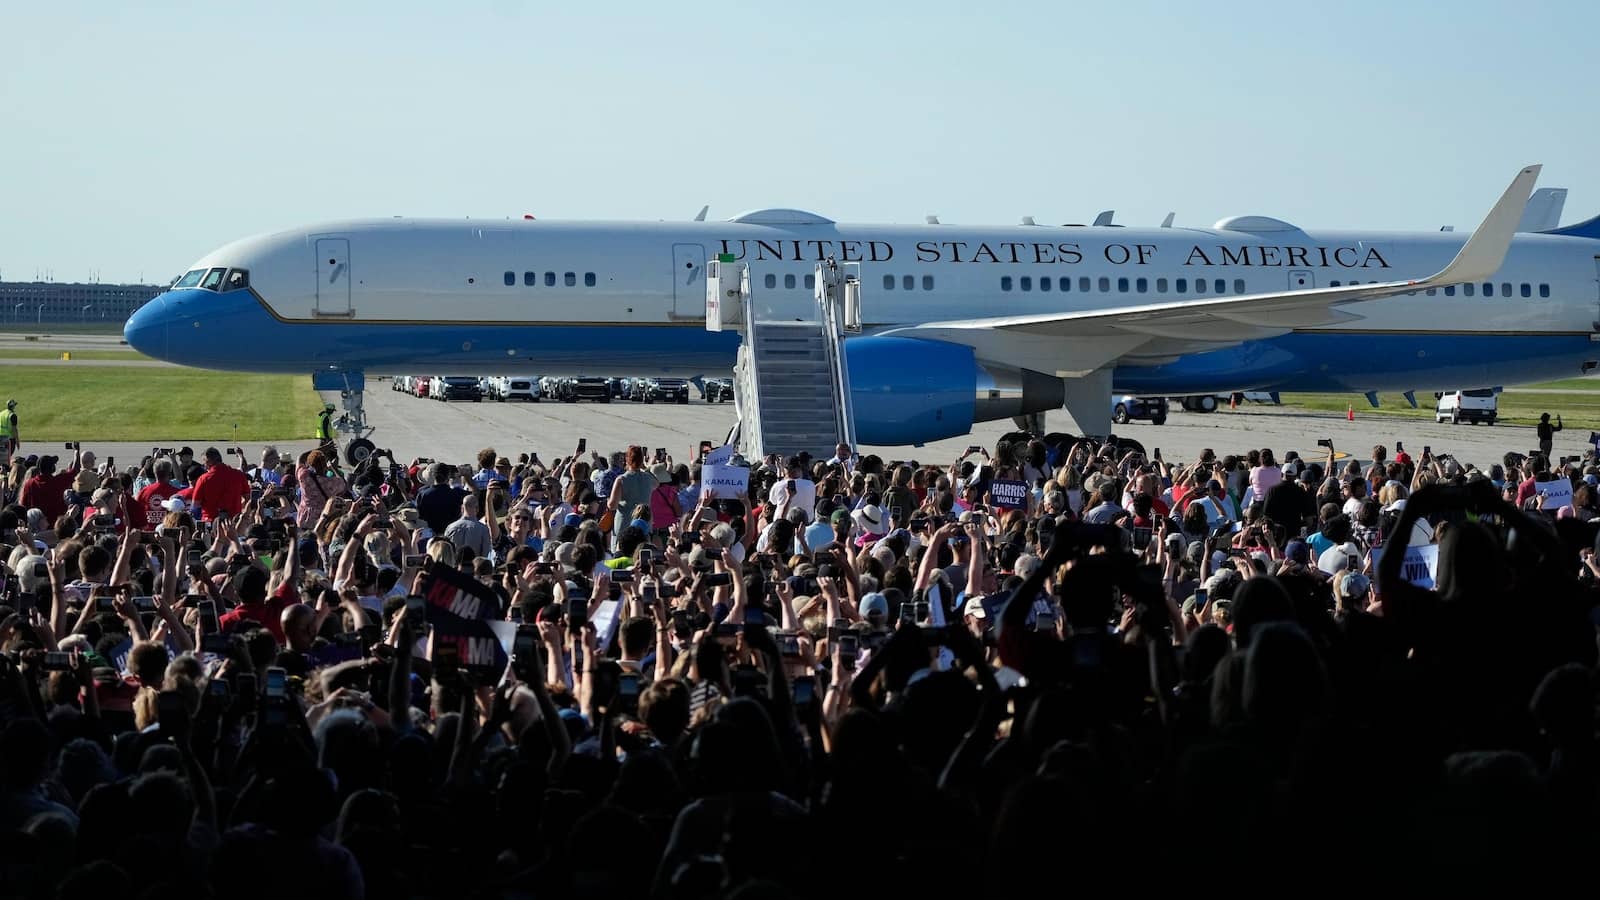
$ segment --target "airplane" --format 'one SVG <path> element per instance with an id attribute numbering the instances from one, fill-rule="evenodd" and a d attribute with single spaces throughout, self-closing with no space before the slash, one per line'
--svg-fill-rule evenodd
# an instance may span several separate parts
<path id="1" fill-rule="evenodd" d="M 1233 216 L 1208 227 L 845 225 L 800 209 L 762 209 L 719 222 L 381 219 L 337 222 L 242 239 L 208 253 L 126 322 L 125 340 L 142 353 L 181 365 L 223 370 L 310 373 L 318 391 L 342 391 L 350 430 L 361 426 L 365 375 L 415 372 L 694 376 L 730 369 L 740 335 L 704 329 L 707 258 L 748 262 L 758 320 L 816 321 L 812 275 L 820 261 L 860 262 L 865 295 L 862 334 L 845 340 L 857 440 L 871 445 L 912 445 L 966 434 L 974 423 L 1064 409 L 1083 433 L 1106 434 L 1111 394 L 1174 396 L 1251 390 L 1369 392 L 1528 382 L 1586 373 L 1600 362 L 1600 217 L 1538 234 L 1515 234 L 1541 167 L 1523 168 L 1470 236 L 1462 232 L 1323 231 L 1264 216 Z M 364 434 L 345 454 L 370 452 Z"/>

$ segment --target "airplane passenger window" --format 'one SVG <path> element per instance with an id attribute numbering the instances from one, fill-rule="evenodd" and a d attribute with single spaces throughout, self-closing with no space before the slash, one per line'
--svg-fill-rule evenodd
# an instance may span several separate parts
<path id="1" fill-rule="evenodd" d="M 1179 278 L 1175 280 L 1175 289 L 1178 294 L 1183 294 L 1187 293 L 1187 278 Z"/>
<path id="2" fill-rule="evenodd" d="M 1234 291 L 1237 293 L 1242 294 L 1246 293 L 1246 289 L 1245 282 L 1241 279 L 1234 279 Z"/>
<path id="3" fill-rule="evenodd" d="M 1330 287 L 1336 287 L 1341 286 L 1341 280 L 1333 280 L 1329 282 Z"/>
<path id="4" fill-rule="evenodd" d="M 1027 292 L 1032 290 L 1032 278 L 1029 276 L 1022 276 L 1020 279 L 1020 287 L 1022 291 Z"/>
<path id="5" fill-rule="evenodd" d="M 523 272 L 523 282 L 525 286 L 536 286 L 538 280 L 538 276 L 536 272 Z"/>
<path id="6" fill-rule="evenodd" d="M 884 290 L 889 291 L 894 290 L 896 281 L 894 275 L 883 275 L 883 284 Z"/>
<path id="7" fill-rule="evenodd" d="M 1469 297 L 1474 296 L 1475 289 L 1473 283 L 1466 283 L 1461 286 L 1463 295 Z"/>
<path id="8" fill-rule="evenodd" d="M 902 289 L 909 291 L 915 289 L 915 281 L 914 276 L 908 275 L 902 276 Z"/>
<path id="9" fill-rule="evenodd" d="M 586 287 L 592 287 L 596 286 L 597 278 L 595 273 L 589 272 L 591 273 L 585 273 L 584 282 Z"/>
<path id="10" fill-rule="evenodd" d="M 1539 286 L 1539 296 L 1542 298 L 1548 298 L 1550 295 L 1550 288 L 1548 283 L 1541 283 Z"/>
<path id="11" fill-rule="evenodd" d="M 1058 278 L 1058 289 L 1063 292 L 1069 292 L 1073 289 L 1072 280 L 1070 276 Z"/>
<path id="12" fill-rule="evenodd" d="M 556 273 L 552 272 L 546 272 L 544 276 L 544 282 L 546 286 L 555 286 L 556 282 Z"/>
<path id="13" fill-rule="evenodd" d="M 930 291 L 934 289 L 934 278 L 930 275 L 924 275 L 922 278 L 922 289 L 926 291 Z"/>
<path id="14" fill-rule="evenodd" d="M 1522 283 L 1520 286 L 1520 291 L 1521 297 L 1526 298 L 1531 297 L 1531 285 L 1528 283 Z"/>
<path id="15" fill-rule="evenodd" d="M 213 268 L 208 271 L 200 286 L 203 289 L 216 290 L 221 283 L 226 270 L 223 268 Z"/>
<path id="16" fill-rule="evenodd" d="M 249 287 L 249 275 L 247 270 L 239 269 L 234 269 L 228 274 L 226 290 L 231 291 L 245 289 Z"/>
<path id="17" fill-rule="evenodd" d="M 1117 290 L 1121 293 L 1126 293 L 1129 289 L 1129 279 L 1125 277 L 1117 279 Z"/>
<path id="18" fill-rule="evenodd" d="M 1107 277 L 1100 277 L 1098 280 L 1098 290 L 1101 292 L 1110 292 L 1110 279 Z"/>
<path id="19" fill-rule="evenodd" d="M 1156 281 L 1156 291 L 1159 293 L 1166 293 L 1168 289 L 1167 279 L 1163 278 L 1158 278 Z"/>
<path id="20" fill-rule="evenodd" d="M 503 282 L 505 286 L 514 286 L 516 282 L 516 277 L 514 272 L 510 271 L 505 271 L 503 275 Z"/>
<path id="21" fill-rule="evenodd" d="M 1013 280 L 1011 276 L 1003 276 L 1001 279 L 1001 291 L 1011 291 L 1012 289 Z"/>
<path id="22" fill-rule="evenodd" d="M 808 290 L 814 290 L 815 284 L 815 278 L 814 274 L 807 274 L 804 278 L 804 287 Z"/>
<path id="23" fill-rule="evenodd" d="M 1501 296 L 1509 297 L 1513 296 L 1512 287 L 1511 283 L 1502 283 L 1500 287 Z"/>
<path id="24" fill-rule="evenodd" d="M 173 286 L 175 288 L 188 288 L 196 286 L 204 275 L 206 271 L 205 269 L 197 269 L 188 272 L 177 281 Z"/>
<path id="25" fill-rule="evenodd" d="M 1453 285 L 1444 287 L 1444 292 L 1445 296 L 1456 296 L 1456 287 Z"/>
<path id="26" fill-rule="evenodd" d="M 1051 278 L 1046 276 L 1039 278 L 1039 289 L 1042 291 L 1049 291 L 1051 287 Z"/>
<path id="27" fill-rule="evenodd" d="M 1078 287 L 1080 292 L 1089 292 L 1091 289 L 1091 280 L 1087 277 L 1080 277 Z"/>
<path id="28" fill-rule="evenodd" d="M 1200 294 L 1206 293 L 1207 289 L 1207 283 L 1205 279 L 1201 278 L 1197 278 L 1194 282 L 1194 287 L 1195 293 Z"/>
<path id="29" fill-rule="evenodd" d="M 576 285 L 576 273 L 572 272 L 565 272 L 563 278 L 565 286 L 572 287 Z"/>
<path id="30" fill-rule="evenodd" d="M 1487 297 L 1491 297 L 1495 295 L 1495 287 L 1493 283 L 1483 283 L 1483 296 Z"/>
<path id="31" fill-rule="evenodd" d="M 1136 291 L 1139 293 L 1147 293 L 1149 285 L 1147 278 L 1141 278 L 1136 279 L 1135 284 Z"/>
<path id="32" fill-rule="evenodd" d="M 786 274 L 784 277 L 784 285 L 785 289 L 794 289 L 796 286 L 796 277 L 792 274 Z"/>
<path id="33" fill-rule="evenodd" d="M 1223 294 L 1227 292 L 1226 281 L 1223 279 L 1215 279 L 1214 286 L 1214 293 Z"/>
<path id="34" fill-rule="evenodd" d="M 769 289 L 773 289 L 776 288 L 777 280 L 775 274 L 769 273 L 764 276 L 764 286 Z"/>
<path id="35" fill-rule="evenodd" d="M 1431 289 L 1431 288 L 1426 291 L 1426 296 L 1435 296 L 1437 289 Z"/>

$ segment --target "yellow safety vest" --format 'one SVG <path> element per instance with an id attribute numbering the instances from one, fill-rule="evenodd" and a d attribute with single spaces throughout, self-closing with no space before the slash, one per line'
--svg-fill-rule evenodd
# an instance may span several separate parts
<path id="1" fill-rule="evenodd" d="M 332 414 L 325 411 L 319 415 L 319 419 L 316 431 L 316 437 L 320 440 L 332 440 L 332 435 L 331 422 Z"/>
<path id="2" fill-rule="evenodd" d="M 15 429 L 13 423 L 15 419 L 15 412 L 8 410 L 0 414 L 0 439 L 12 439 L 15 435 Z"/>

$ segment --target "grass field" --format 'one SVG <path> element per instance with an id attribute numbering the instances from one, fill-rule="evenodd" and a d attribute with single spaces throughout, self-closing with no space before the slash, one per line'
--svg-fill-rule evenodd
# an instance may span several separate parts
<path id="1" fill-rule="evenodd" d="M 1515 392 L 1501 394 L 1498 399 L 1498 421 L 1510 425 L 1534 425 L 1542 413 L 1560 414 L 1567 428 L 1587 431 L 1600 429 L 1600 388 L 1591 394 L 1541 393 L 1538 388 L 1543 387 L 1552 390 L 1582 390 L 1595 386 L 1580 382 L 1579 386 L 1565 387 L 1566 381 L 1520 388 Z M 1434 400 L 1431 394 L 1417 394 L 1419 409 L 1412 409 L 1400 394 L 1379 394 L 1380 408 L 1371 408 L 1362 395 L 1334 394 L 1283 393 L 1282 404 L 1310 410 L 1345 412 L 1348 404 L 1353 406 L 1359 416 L 1379 415 L 1428 420 L 1433 418 Z"/>
<path id="2" fill-rule="evenodd" d="M 127 360 L 146 360 L 150 358 L 134 350 L 70 350 L 73 360 L 96 361 Z M 57 360 L 63 351 L 39 348 L 7 348 L 0 351 L 0 359 L 45 360 Z"/>
<path id="3" fill-rule="evenodd" d="M 24 446 L 37 441 L 152 441 L 174 439 L 223 442 L 232 440 L 235 422 L 241 442 L 310 438 L 321 402 L 305 376 L 210 372 L 190 369 L 91 367 L 76 368 L 17 366 L 0 369 L 0 380 L 6 397 L 17 399 L 20 429 Z"/>

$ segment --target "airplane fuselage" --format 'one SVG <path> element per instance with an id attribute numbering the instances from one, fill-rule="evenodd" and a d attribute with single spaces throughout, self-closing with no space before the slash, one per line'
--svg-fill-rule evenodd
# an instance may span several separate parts
<path id="1" fill-rule="evenodd" d="M 706 261 L 725 253 L 749 264 L 755 305 L 761 320 L 813 319 L 813 267 L 828 258 L 861 263 L 868 333 L 927 322 L 1089 310 L 1424 277 L 1446 265 L 1461 248 L 1467 234 L 1305 231 L 1267 219 L 1227 219 L 1215 228 L 852 226 L 794 216 L 757 214 L 742 221 L 679 223 L 434 220 L 395 219 L 343 222 L 245 239 L 206 254 L 176 285 L 129 320 L 129 343 L 154 356 L 198 367 L 252 371 L 393 373 L 674 375 L 719 374 L 732 367 L 738 335 L 704 331 Z M 1341 306 L 1348 320 L 1208 351 L 1177 336 L 1147 344 L 1119 362 L 1112 378 L 1119 391 L 1174 395 L 1230 390 L 1427 390 L 1516 383 L 1577 374 L 1600 353 L 1591 341 L 1600 312 L 1599 241 L 1558 235 L 1518 234 L 1497 275 L 1485 282 Z M 245 272 L 249 286 L 227 290 L 235 270 Z"/>

